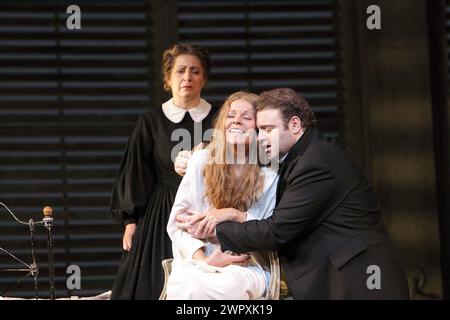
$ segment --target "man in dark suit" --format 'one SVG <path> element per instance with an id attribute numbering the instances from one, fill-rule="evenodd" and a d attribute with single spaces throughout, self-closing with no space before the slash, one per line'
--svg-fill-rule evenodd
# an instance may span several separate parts
<path id="1" fill-rule="evenodd" d="M 282 88 L 264 92 L 260 96 L 258 103 L 257 124 L 259 131 L 258 138 L 268 155 L 273 158 L 280 157 L 280 175 L 277 193 L 276 206 L 271 217 L 266 220 L 239 222 L 223 222 L 216 227 L 216 234 L 223 251 L 229 250 L 239 253 L 254 251 L 277 250 L 291 295 L 296 299 L 409 299 L 405 274 L 384 228 L 373 190 L 358 168 L 338 146 L 320 136 L 315 126 L 316 120 L 307 101 L 291 89 Z"/>

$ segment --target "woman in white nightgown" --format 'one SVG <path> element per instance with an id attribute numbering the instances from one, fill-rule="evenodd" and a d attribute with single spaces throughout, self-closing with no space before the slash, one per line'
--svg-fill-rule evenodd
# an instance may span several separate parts
<path id="1" fill-rule="evenodd" d="M 167 299 L 257 299 L 263 297 L 268 287 L 270 276 L 270 266 L 261 254 L 255 252 L 244 255 L 235 255 L 221 252 L 219 244 L 212 238 L 201 240 L 193 237 L 187 232 L 177 228 L 177 216 L 185 214 L 206 217 L 201 224 L 204 230 L 213 230 L 216 224 L 229 220 L 241 222 L 254 219 L 264 219 L 271 215 L 275 204 L 275 198 L 278 175 L 271 168 L 260 166 L 257 160 L 256 139 L 256 104 L 257 96 L 251 93 L 237 92 L 228 97 L 220 111 L 214 127 L 215 129 L 211 143 L 206 149 L 195 151 L 190 159 L 188 168 L 178 190 L 168 223 L 167 230 L 172 242 L 174 259 L 172 265 L 172 271 L 167 284 Z"/>

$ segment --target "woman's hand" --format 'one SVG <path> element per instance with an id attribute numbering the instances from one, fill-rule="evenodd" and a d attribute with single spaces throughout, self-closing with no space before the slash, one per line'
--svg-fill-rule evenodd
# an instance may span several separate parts
<path id="1" fill-rule="evenodd" d="M 180 151 L 175 159 L 174 166 L 175 171 L 178 175 L 183 176 L 185 175 L 189 160 L 192 156 L 192 152 L 191 151 L 187 151 L 183 150 L 185 151 Z"/>
<path id="2" fill-rule="evenodd" d="M 205 262 L 209 265 L 219 267 L 225 267 L 232 264 L 236 265 L 245 266 L 248 264 L 250 258 L 250 254 L 230 254 L 222 252 L 220 248 L 217 248 L 211 255 L 206 257 Z"/>
<path id="3" fill-rule="evenodd" d="M 203 261 L 209 265 L 219 267 L 225 267 L 232 264 L 244 266 L 248 265 L 249 260 L 250 258 L 250 254 L 231 254 L 222 252 L 220 248 L 216 248 L 210 256 L 206 256 L 203 248 L 196 251 L 193 255 L 192 259 Z"/>
<path id="4" fill-rule="evenodd" d="M 175 157 L 174 168 L 175 170 L 178 175 L 183 176 L 186 174 L 186 169 L 187 171 L 188 164 L 193 152 L 197 150 L 204 149 L 206 145 L 206 144 L 202 142 L 195 147 L 194 147 L 192 151 L 188 151 L 184 150 L 179 152 L 176 158 Z"/>
<path id="5" fill-rule="evenodd" d="M 126 225 L 123 237 L 123 249 L 126 251 L 130 251 L 132 243 L 132 239 L 134 235 L 136 229 L 136 225 L 135 223 L 131 223 Z"/>

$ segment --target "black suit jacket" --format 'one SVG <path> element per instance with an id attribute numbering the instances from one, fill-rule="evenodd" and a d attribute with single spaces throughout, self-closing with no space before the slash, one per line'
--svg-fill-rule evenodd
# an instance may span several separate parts
<path id="1" fill-rule="evenodd" d="M 271 217 L 265 220 L 251 221 L 243 223 L 225 222 L 218 225 L 216 231 L 223 251 L 228 250 L 239 252 L 277 250 L 290 291 L 296 299 L 337 299 L 408 298 L 408 292 L 404 275 L 395 253 L 385 232 L 379 212 L 379 208 L 372 189 L 358 168 L 337 145 L 321 137 L 316 128 L 309 128 L 291 149 L 281 166 L 277 195 L 276 206 Z M 381 272 L 381 288 L 371 286 L 368 282 L 375 283 L 368 268 L 373 265 L 378 266 Z"/>

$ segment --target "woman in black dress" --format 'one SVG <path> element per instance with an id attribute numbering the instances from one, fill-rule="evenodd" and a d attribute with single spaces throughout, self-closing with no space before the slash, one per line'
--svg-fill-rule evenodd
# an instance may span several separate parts
<path id="1" fill-rule="evenodd" d="M 190 150 L 201 142 L 208 139 L 208 132 L 212 125 L 214 114 L 210 104 L 200 97 L 201 91 L 205 84 L 210 70 L 209 52 L 196 46 L 188 45 L 176 45 L 163 53 L 164 88 L 172 93 L 172 98 L 160 107 L 154 108 L 140 116 L 130 138 L 114 184 L 111 202 L 111 213 L 125 225 L 123 244 L 124 250 L 118 272 L 113 286 L 111 299 L 158 299 L 164 283 L 161 261 L 172 256 L 171 243 L 166 231 L 168 219 L 181 178 L 174 170 L 173 160 L 180 150 Z"/>

